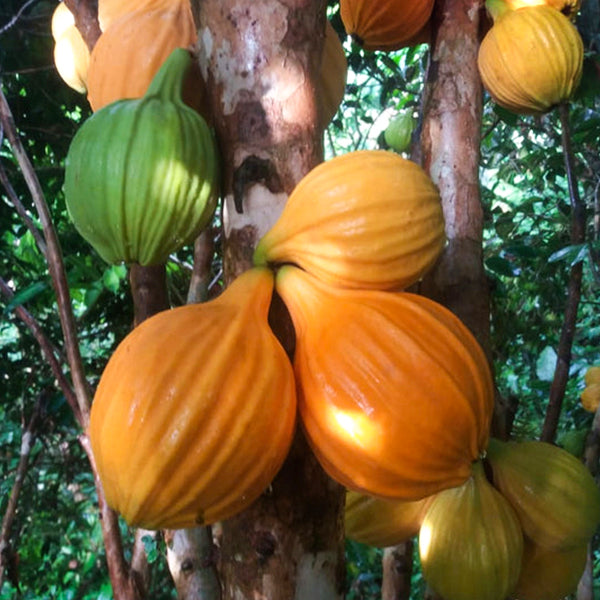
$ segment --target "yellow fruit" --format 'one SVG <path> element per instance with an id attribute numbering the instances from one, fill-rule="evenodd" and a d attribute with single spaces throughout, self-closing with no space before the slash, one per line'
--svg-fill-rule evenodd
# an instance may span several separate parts
<path id="1" fill-rule="evenodd" d="M 271 263 L 294 263 L 328 283 L 339 287 L 379 289 L 404 288 L 417 281 L 436 261 L 445 244 L 444 220 L 439 192 L 424 170 L 414 163 L 391 151 L 365 150 L 344 154 L 320 164 L 306 175 L 292 192 L 278 220 L 259 242 L 254 255 L 255 265 Z"/>
<path id="2" fill-rule="evenodd" d="M 416 501 L 406 501 L 381 499 L 351 491 L 347 491 L 345 509 L 345 527 L 346 537 L 355 541 L 377 547 L 384 547 L 393 546 L 404 542 L 417 534 L 419 530 L 426 511 L 432 500 L 432 496 Z"/>
<path id="3" fill-rule="evenodd" d="M 502 106 L 518 114 L 529 114 L 544 113 L 569 98 L 579 84 L 583 62 L 583 43 L 577 30 L 567 17 L 552 7 L 541 5 L 506 11 L 499 15 L 481 43 L 478 56 L 478 65 L 483 84 L 495 101 Z"/>
<path id="4" fill-rule="evenodd" d="M 581 5 L 581 0 L 506 0 L 506 4 L 512 9 L 516 9 L 529 6 L 547 5 L 561 12 L 572 20 L 574 20 Z"/>
<path id="5" fill-rule="evenodd" d="M 516 587 L 511 596 L 517 600 L 561 600 L 575 592 L 587 561 L 587 545 L 578 546 L 570 550 L 561 552 L 549 550 L 541 547 L 526 539 L 520 576 Z"/>
<path id="6" fill-rule="evenodd" d="M 593 366 L 588 368 L 584 377 L 585 384 L 588 385 L 595 383 L 600 383 L 600 365 L 598 366 Z"/>
<path id="7" fill-rule="evenodd" d="M 419 550 L 423 575 L 428 584 L 446 600 L 504 600 L 510 593 L 518 580 L 523 549 L 523 537 L 518 519 L 513 509 L 505 499 L 486 479 L 482 465 L 479 461 L 473 465 L 473 474 L 463 485 L 440 492 L 432 501 L 422 523 L 419 538 Z"/>
<path id="8" fill-rule="evenodd" d="M 320 125 L 322 129 L 326 128 L 337 112 L 344 97 L 347 77 L 347 61 L 344 49 L 337 33 L 328 20 L 326 24 L 325 37 L 321 65 L 317 82 L 317 101 Z"/>
<path id="9" fill-rule="evenodd" d="M 489 444 L 487 457 L 492 468 L 494 485 L 510 502 L 518 516 L 525 534 L 537 544 L 550 549 L 563 551 L 586 544 L 591 538 L 600 522 L 600 491 L 590 473 L 583 463 L 564 449 L 540 441 L 506 442 L 491 438 Z"/>
<path id="10" fill-rule="evenodd" d="M 79 31 L 76 27 L 73 15 L 65 4 L 61 2 L 57 6 L 53 14 L 51 28 L 55 43 L 53 55 L 56 68 L 60 76 L 67 85 L 80 93 L 85 93 L 87 89 L 87 77 L 90 59 L 90 52 Z"/>
<path id="11" fill-rule="evenodd" d="M 583 408 L 587 411 L 595 413 L 600 405 L 600 383 L 591 383 L 583 389 L 580 397 Z"/>

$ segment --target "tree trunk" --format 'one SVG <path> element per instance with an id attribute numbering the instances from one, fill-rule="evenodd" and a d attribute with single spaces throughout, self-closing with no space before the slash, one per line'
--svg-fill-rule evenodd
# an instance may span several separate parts
<path id="1" fill-rule="evenodd" d="M 393 547 L 385 548 L 382 563 L 383 576 L 382 587 L 382 600 L 409 600 L 411 591 L 411 579 L 413 568 L 413 555 L 414 541 L 411 539 L 406 542 Z"/>
<path id="2" fill-rule="evenodd" d="M 422 108 L 422 126 L 420 155 L 422 164 L 440 190 L 446 225 L 447 245 L 439 261 L 419 285 L 418 291 L 444 305 L 454 312 L 472 332 L 490 357 L 489 292 L 483 265 L 483 212 L 481 204 L 479 181 L 481 120 L 482 116 L 482 90 L 477 63 L 483 5 L 482 0 L 437 0 L 431 19 L 431 39 L 429 64 Z M 384 570 L 384 587 L 388 598 L 402 598 L 403 580 L 395 577 L 389 564 Z M 507 421 L 503 410 L 498 410 L 497 421 L 501 424 Z M 429 589 L 426 597 L 432 599 L 438 596 Z"/>
<path id="3" fill-rule="evenodd" d="M 227 283 L 252 266 L 252 253 L 259 239 L 274 224 L 296 183 L 322 159 L 322 133 L 317 126 L 317 111 L 314 93 L 325 29 L 325 2 L 318 0 L 203 0 L 197 3 L 199 19 L 199 61 L 211 94 L 211 107 L 222 159 L 223 175 L 224 276 Z M 342 513 L 344 489 L 327 477 L 310 451 L 302 433 L 298 431 L 288 459 L 268 490 L 247 510 L 222 524 L 221 569 L 224 598 L 278 600 L 309 598 L 313 600 L 332 600 L 342 597 L 344 578 Z M 293 353 L 293 332 L 289 318 L 281 302 L 275 297 L 270 323 L 289 354 Z"/>
<path id="4" fill-rule="evenodd" d="M 483 266 L 482 240 L 483 222 L 479 183 L 481 115 L 482 111 L 482 90 L 477 65 L 482 0 L 437 0 L 432 18 L 432 46 L 423 109 L 422 153 L 424 166 L 440 190 L 446 223 L 447 246 L 439 262 L 423 283 L 421 292 L 448 307 L 469 327 L 485 350 L 489 353 L 489 290 Z"/>

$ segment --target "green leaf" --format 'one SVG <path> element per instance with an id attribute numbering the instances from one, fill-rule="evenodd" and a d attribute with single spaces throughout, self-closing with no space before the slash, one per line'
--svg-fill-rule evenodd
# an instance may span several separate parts
<path id="1" fill-rule="evenodd" d="M 517 276 L 519 273 L 517 269 L 513 266 L 512 262 L 500 256 L 493 256 L 485 260 L 485 265 L 488 269 L 497 274 L 500 275 L 511 277 Z"/>
<path id="2" fill-rule="evenodd" d="M 548 258 L 548 262 L 552 263 L 560 261 L 567 261 L 572 266 L 579 262 L 583 261 L 586 258 L 588 250 L 585 244 L 573 245 L 567 246 L 551 254 Z"/>
<path id="3" fill-rule="evenodd" d="M 7 314 L 15 308 L 31 300 L 43 292 L 47 290 L 48 286 L 46 282 L 42 281 L 39 281 L 16 293 L 5 308 L 4 312 Z"/>
<path id="4" fill-rule="evenodd" d="M 151 564 L 157 560 L 159 556 L 158 546 L 156 538 L 150 535 L 146 535 L 142 537 L 142 540 L 147 557 L 149 563 Z"/>
<path id="5" fill-rule="evenodd" d="M 125 265 L 112 265 L 105 270 L 103 274 L 103 283 L 105 288 L 112 292 L 116 294 L 119 290 L 121 283 L 126 276 L 127 271 Z"/>
<path id="6" fill-rule="evenodd" d="M 514 126 L 516 125 L 519 119 L 518 115 L 498 105 L 494 105 L 494 111 L 503 121 L 509 125 Z"/>

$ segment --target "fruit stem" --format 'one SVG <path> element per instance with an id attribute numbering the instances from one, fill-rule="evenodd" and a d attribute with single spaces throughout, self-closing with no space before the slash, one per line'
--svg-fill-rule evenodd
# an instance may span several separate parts
<path id="1" fill-rule="evenodd" d="M 485 0 L 485 6 L 488 12 L 494 21 L 494 22 L 504 14 L 511 10 L 509 4 L 504 0 Z"/>
<path id="2" fill-rule="evenodd" d="M 155 75 L 148 88 L 144 97 L 158 97 L 165 101 L 178 102 L 183 102 L 181 95 L 184 78 L 187 70 L 191 63 L 192 58 L 189 52 L 183 48 L 176 48 L 167 58 Z"/>

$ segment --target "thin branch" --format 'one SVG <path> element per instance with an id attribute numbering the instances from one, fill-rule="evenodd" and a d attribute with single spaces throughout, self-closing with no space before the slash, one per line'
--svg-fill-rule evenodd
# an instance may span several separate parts
<path id="1" fill-rule="evenodd" d="M 84 427 L 88 424 L 91 396 L 85 376 L 83 365 L 79 348 L 75 321 L 72 309 L 70 294 L 64 267 L 62 252 L 42 189 L 32 164 L 18 135 L 13 116 L 4 94 L 0 88 L 0 121 L 22 172 L 39 216 L 47 246 L 47 262 L 57 298 L 58 310 L 65 342 L 68 362 L 70 367 L 79 410 Z"/>
<path id="2" fill-rule="evenodd" d="M 195 241 L 194 246 L 194 260 L 193 269 L 187 296 L 187 303 L 196 303 L 206 301 L 208 297 L 214 251 L 214 233 L 211 228 L 202 232 Z"/>
<path id="3" fill-rule="evenodd" d="M 13 309 L 15 313 L 31 332 L 40 347 L 41 351 L 49 365 L 60 389 L 64 395 L 67 402 L 71 408 L 78 423 L 82 425 L 82 418 L 75 394 L 70 383 L 65 376 L 62 370 L 61 365 L 57 358 L 58 352 L 51 342 L 45 335 L 41 327 L 34 317 L 21 304 Z M 13 299 L 14 293 L 3 278 L 0 277 L 0 291 L 9 301 Z"/>
<path id="4" fill-rule="evenodd" d="M 12 548 L 10 540 L 13 524 L 24 479 L 28 468 L 31 452 L 37 431 L 39 421 L 42 414 L 45 400 L 45 392 L 41 392 L 38 397 L 30 419 L 22 435 L 20 453 L 15 477 L 6 509 L 2 522 L 0 533 L 0 587 L 1 589 L 6 575 L 12 584 L 19 584 L 14 566 L 16 560 L 15 552 Z"/>
<path id="5" fill-rule="evenodd" d="M 94 458 L 89 439 L 87 435 L 80 435 L 79 441 L 87 455 L 93 470 L 98 497 L 100 518 L 106 554 L 106 560 L 109 566 L 109 575 L 115 600 L 141 600 L 146 596 L 140 588 L 140 584 L 134 576 L 134 572 L 129 568 L 125 560 L 117 513 L 107 505 L 101 482 L 98 476 Z"/>
<path id="6" fill-rule="evenodd" d="M 11 19 L 11 20 L 0 28 L 0 35 L 4 34 L 7 31 L 15 25 L 25 10 L 32 4 L 38 0 L 28 0 L 18 11 Z"/>
<path id="7" fill-rule="evenodd" d="M 12 186 L 4 168 L 0 162 L 0 182 L 3 186 L 10 201 L 13 205 L 16 211 L 32 235 L 41 253 L 47 258 L 47 246 L 40 231 L 31 218 Z"/>
<path id="8" fill-rule="evenodd" d="M 552 443 L 555 439 L 570 369 L 572 348 L 577 320 L 577 314 L 581 296 L 581 292 L 583 269 L 583 262 L 579 261 L 571 267 L 568 285 L 568 295 L 557 353 L 558 357 L 541 436 L 541 440 Z M 586 210 L 585 206 L 580 197 L 575 173 L 574 156 L 571 144 L 569 117 L 569 107 L 567 103 L 559 105 L 559 113 L 562 131 L 562 142 L 569 192 L 569 196 L 571 207 L 571 244 L 578 245 L 585 243 Z"/>

